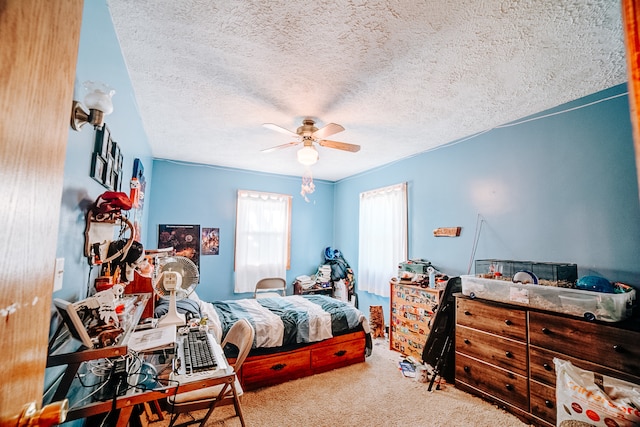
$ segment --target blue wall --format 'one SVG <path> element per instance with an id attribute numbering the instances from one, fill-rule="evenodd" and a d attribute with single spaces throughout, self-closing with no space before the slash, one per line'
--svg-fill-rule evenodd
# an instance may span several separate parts
<path id="1" fill-rule="evenodd" d="M 450 275 L 474 273 L 473 263 L 469 269 L 477 229 L 479 234 L 475 259 L 489 258 L 577 263 L 580 276 L 595 273 L 616 281 L 640 286 L 640 208 L 626 85 L 621 85 L 537 115 L 539 117 L 577 107 L 585 107 L 515 125 L 492 130 L 472 138 L 340 181 L 336 186 L 335 204 L 343 214 L 335 218 L 335 246 L 340 248 L 357 272 L 358 246 L 358 194 L 363 191 L 403 181 L 408 182 L 409 212 L 409 258 L 427 258 L 441 271 Z M 388 300 L 360 291 L 360 308 L 367 311 L 370 304 L 388 305 Z M 433 237 L 433 228 L 462 226 L 461 237 Z"/>
<path id="2" fill-rule="evenodd" d="M 123 157 L 123 169 L 124 181 L 121 190 L 129 194 L 129 180 L 132 175 L 134 158 L 139 158 L 144 162 L 146 179 L 152 181 L 152 160 L 150 147 L 135 100 L 134 93 L 106 3 L 102 1 L 86 1 L 84 7 L 76 76 L 76 93 L 73 98 L 82 102 L 84 98 L 82 83 L 86 81 L 100 81 L 111 86 L 116 92 L 113 98 L 114 112 L 104 118 L 113 138 L 120 146 Z M 65 259 L 62 290 L 54 293 L 53 297 L 74 301 L 85 297 L 88 287 L 93 286 L 93 279 L 98 275 L 98 267 L 91 270 L 84 255 L 84 239 L 85 215 L 88 205 L 107 189 L 89 176 L 96 131 L 89 125 L 84 125 L 79 132 L 70 128 L 66 154 L 63 195 L 61 206 L 58 241 L 56 256 Z M 143 239 L 147 231 L 143 228 Z M 69 104 L 71 110 L 71 98 Z"/>
<path id="3" fill-rule="evenodd" d="M 149 212 L 149 248 L 157 246 L 158 224 L 192 224 L 220 229 L 220 255 L 200 255 L 201 279 L 197 289 L 198 295 L 205 300 L 230 299 L 251 296 L 247 294 L 234 294 L 234 255 L 236 196 L 238 190 L 252 190 L 292 195 L 291 254 L 291 268 L 287 273 L 288 293 L 292 293 L 292 283 L 297 275 L 314 275 L 323 258 L 324 248 L 331 245 L 333 238 L 333 184 L 325 181 L 315 180 L 316 191 L 310 195 L 308 204 L 300 195 L 302 178 L 269 174 L 161 160 L 155 160 L 154 165 L 154 183 L 148 208 Z"/>

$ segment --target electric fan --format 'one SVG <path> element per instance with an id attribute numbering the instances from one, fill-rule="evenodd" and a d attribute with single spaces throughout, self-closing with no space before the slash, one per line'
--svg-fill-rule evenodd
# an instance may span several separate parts
<path id="1" fill-rule="evenodd" d="M 160 296 L 164 298 L 169 294 L 169 308 L 167 314 L 160 318 L 158 326 L 183 325 L 187 322 L 184 314 L 178 313 L 176 301 L 188 297 L 195 289 L 199 281 L 199 275 L 197 267 L 189 258 L 178 256 L 170 256 L 156 259 L 154 279 L 154 288 L 156 293 Z"/>

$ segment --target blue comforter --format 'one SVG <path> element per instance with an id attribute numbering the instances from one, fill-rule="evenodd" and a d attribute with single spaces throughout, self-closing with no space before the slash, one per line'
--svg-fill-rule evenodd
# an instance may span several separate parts
<path id="1" fill-rule="evenodd" d="M 256 331 L 256 337 L 253 348 L 276 347 L 320 341 L 351 331 L 362 325 L 366 333 L 369 332 L 367 319 L 359 310 L 351 305 L 336 299 L 323 295 L 296 295 L 284 297 L 217 301 L 211 302 L 218 315 L 224 336 L 230 328 L 238 319 L 245 318 L 250 321 Z"/>

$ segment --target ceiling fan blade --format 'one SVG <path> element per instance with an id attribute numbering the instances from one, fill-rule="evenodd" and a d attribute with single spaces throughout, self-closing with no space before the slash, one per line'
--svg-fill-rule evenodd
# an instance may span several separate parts
<path id="1" fill-rule="evenodd" d="M 272 123 L 264 123 L 263 126 L 269 129 L 282 133 L 298 137 L 298 134 L 294 132 L 277 125 Z"/>
<path id="2" fill-rule="evenodd" d="M 285 148 L 296 145 L 300 143 L 300 141 L 296 141 L 298 142 L 292 142 L 280 145 L 265 149 L 264 149 L 260 151 L 266 153 L 280 149 Z"/>
<path id="3" fill-rule="evenodd" d="M 315 139 L 320 139 L 340 132 L 345 131 L 344 127 L 338 124 L 330 123 L 315 131 L 311 136 Z"/>
<path id="4" fill-rule="evenodd" d="M 337 149 L 347 151 L 353 152 L 357 152 L 362 148 L 358 145 L 341 142 L 328 140 L 319 140 L 318 144 L 325 147 Z"/>

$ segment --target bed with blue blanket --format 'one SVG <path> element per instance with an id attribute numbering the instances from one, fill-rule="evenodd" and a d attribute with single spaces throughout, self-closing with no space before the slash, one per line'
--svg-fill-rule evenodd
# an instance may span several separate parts
<path id="1" fill-rule="evenodd" d="M 244 390 L 248 390 L 275 384 L 364 361 L 371 354 L 372 344 L 368 321 L 365 315 L 349 303 L 324 295 L 295 295 L 280 297 L 204 302 L 194 293 L 186 300 L 179 301 L 178 310 L 202 318 L 207 318 L 210 329 L 221 341 L 234 323 L 243 318 L 251 323 L 255 331 L 255 337 L 251 352 L 243 364 L 239 377 Z M 235 357 L 233 348 L 225 348 L 226 355 L 231 359 Z"/>

